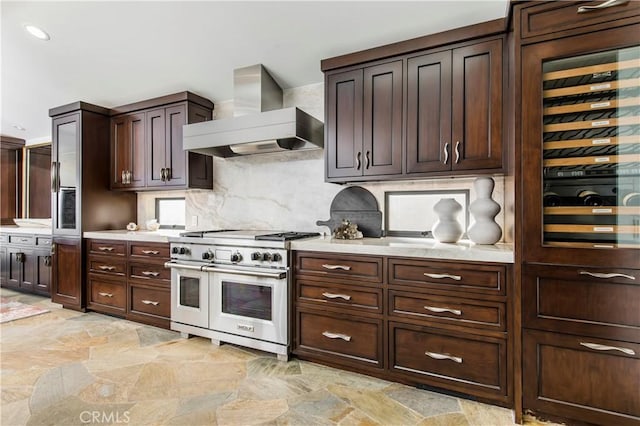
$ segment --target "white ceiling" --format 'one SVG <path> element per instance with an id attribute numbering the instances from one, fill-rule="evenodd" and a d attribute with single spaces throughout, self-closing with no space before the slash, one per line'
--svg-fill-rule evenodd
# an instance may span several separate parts
<path id="1" fill-rule="evenodd" d="M 9 1 L 0 2 L 1 26 L 1 133 L 35 142 L 50 136 L 48 109 L 80 100 L 107 107 L 111 107 L 186 90 L 192 91 L 216 102 L 232 99 L 232 69 L 262 62 L 283 88 L 296 87 L 324 81 L 319 63 L 323 59 L 506 16 L 508 0 L 444 1 L 335 1 L 233 2 L 211 1 L 183 2 L 178 1 L 98 2 L 94 1 L 46 2 Z M 27 34 L 23 26 L 29 23 L 39 26 L 50 34 L 51 41 L 40 41 Z M 26 130 L 17 130 L 14 125 L 23 126 Z"/>

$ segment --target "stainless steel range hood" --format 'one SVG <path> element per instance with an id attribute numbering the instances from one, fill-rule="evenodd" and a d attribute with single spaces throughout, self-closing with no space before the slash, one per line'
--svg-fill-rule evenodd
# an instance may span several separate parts
<path id="1" fill-rule="evenodd" d="M 323 123 L 305 112 L 297 108 L 282 108 L 282 90 L 262 65 L 260 64 L 234 70 L 234 117 L 186 125 L 183 128 L 183 149 L 213 156 L 227 157 L 283 151 L 322 148 L 324 144 Z"/>

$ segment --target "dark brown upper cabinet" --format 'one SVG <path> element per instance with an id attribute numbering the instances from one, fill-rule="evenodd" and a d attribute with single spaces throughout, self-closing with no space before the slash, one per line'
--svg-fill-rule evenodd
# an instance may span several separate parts
<path id="1" fill-rule="evenodd" d="M 136 188 L 145 187 L 145 113 L 132 113 L 115 117 L 111 119 L 111 156 L 112 160 L 111 175 L 111 189 Z"/>
<path id="2" fill-rule="evenodd" d="M 402 173 L 402 104 L 403 78 L 402 61 L 398 60 L 364 68 L 330 75 L 327 78 L 327 153 L 327 178 L 366 178 L 370 176 L 393 175 Z"/>
<path id="3" fill-rule="evenodd" d="M 184 151 L 182 143 L 182 127 L 186 124 L 212 120 L 213 103 L 190 92 L 183 92 L 112 109 L 111 128 L 111 188 L 121 190 L 144 190 L 197 188 L 212 189 L 212 157 Z"/>
<path id="4" fill-rule="evenodd" d="M 13 219 L 22 217 L 22 200 L 21 196 L 22 176 L 22 149 L 24 145 L 24 140 L 5 136 L 2 136 L 0 142 L 0 169 L 2 185 L 0 187 L 0 224 L 14 224 Z"/>
<path id="5" fill-rule="evenodd" d="M 384 60 L 334 69 L 326 70 L 326 181 L 333 182 L 404 179 L 462 174 L 503 172 L 503 102 L 506 88 L 504 68 L 504 35 L 498 34 L 492 36 L 438 47 L 427 50 L 418 50 Z M 322 62 L 350 63 L 348 58 L 357 54 Z M 389 54 L 393 49 L 380 48 L 382 54 Z"/>

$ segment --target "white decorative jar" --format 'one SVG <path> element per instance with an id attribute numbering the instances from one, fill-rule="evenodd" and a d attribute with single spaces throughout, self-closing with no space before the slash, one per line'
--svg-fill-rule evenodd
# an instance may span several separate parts
<path id="1" fill-rule="evenodd" d="M 502 231 L 500 227 L 494 220 L 497 214 L 500 212 L 501 208 L 497 202 L 491 198 L 495 184 L 492 178 L 488 177 L 479 177 L 474 182 L 474 187 L 476 194 L 476 199 L 470 204 L 469 210 L 476 221 L 467 229 L 467 234 L 470 240 L 477 244 L 488 245 L 494 244 L 500 240 L 502 236 Z"/>
<path id="2" fill-rule="evenodd" d="M 457 217 L 463 207 L 453 198 L 442 198 L 433 207 L 434 212 L 438 215 L 439 220 L 433 225 L 432 230 L 433 237 L 438 241 L 444 243 L 454 243 L 458 241 L 462 235 L 464 230 L 459 222 L 458 223 Z"/>

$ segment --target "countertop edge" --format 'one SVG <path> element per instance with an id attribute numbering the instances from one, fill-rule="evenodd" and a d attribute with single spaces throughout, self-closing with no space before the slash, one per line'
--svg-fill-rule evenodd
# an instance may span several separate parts
<path id="1" fill-rule="evenodd" d="M 169 241 L 169 237 L 173 236 L 173 233 L 160 231 L 137 231 L 115 230 L 111 230 L 107 231 L 91 231 L 83 233 L 83 238 L 92 239 L 112 240 L 129 241 L 149 242 L 168 243 Z"/>

